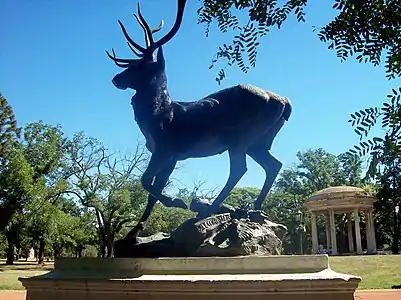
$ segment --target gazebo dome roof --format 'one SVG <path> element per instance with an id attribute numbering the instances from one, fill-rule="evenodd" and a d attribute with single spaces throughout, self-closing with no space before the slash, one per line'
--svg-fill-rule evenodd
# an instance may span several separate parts
<path id="1" fill-rule="evenodd" d="M 350 194 L 348 193 L 363 195 L 370 195 L 363 189 L 358 187 L 348 186 L 333 186 L 335 187 L 331 187 L 320 190 L 314 193 L 309 199 L 310 200 L 316 200 L 320 198 L 323 198 L 337 195 L 339 196 L 343 194 Z"/>
<path id="2" fill-rule="evenodd" d="M 350 209 L 354 207 L 371 207 L 373 203 L 375 197 L 367 192 L 361 188 L 350 186 L 336 186 L 323 189 L 311 195 L 306 202 L 305 206 L 313 210 L 324 210 L 329 208 L 346 209 Z"/>

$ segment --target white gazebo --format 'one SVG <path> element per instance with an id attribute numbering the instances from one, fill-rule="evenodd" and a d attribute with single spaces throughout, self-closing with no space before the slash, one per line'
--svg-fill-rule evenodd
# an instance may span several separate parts
<path id="1" fill-rule="evenodd" d="M 326 249 L 331 249 L 331 254 L 338 254 L 336 235 L 335 214 L 346 214 L 348 221 L 348 236 L 349 252 L 355 252 L 353 234 L 352 213 L 354 216 L 355 240 L 356 244 L 356 253 L 361 254 L 362 250 L 359 213 L 361 212 L 365 213 L 366 227 L 367 253 L 376 253 L 376 244 L 374 224 L 372 211 L 375 197 L 369 194 L 364 190 L 360 188 L 349 186 L 337 186 L 321 190 L 313 194 L 304 205 L 308 210 L 311 215 L 312 237 L 312 249 L 313 253 L 318 253 L 319 242 L 316 221 L 317 215 L 324 215 L 326 220 L 326 238 L 327 242 Z"/>

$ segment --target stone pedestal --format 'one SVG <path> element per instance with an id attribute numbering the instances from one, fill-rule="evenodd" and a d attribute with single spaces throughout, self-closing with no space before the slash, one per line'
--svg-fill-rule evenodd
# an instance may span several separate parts
<path id="1" fill-rule="evenodd" d="M 314 299 L 318 300 L 325 299 L 333 300 L 346 299 L 353 300 L 355 291 L 361 278 L 350 275 L 336 273 L 329 268 L 327 255 L 312 255 L 310 256 L 267 256 L 177 258 L 156 258 L 80 259 L 61 259 L 56 261 L 54 271 L 40 276 L 19 278 L 27 291 L 27 300 L 46 300 L 50 299 L 67 300 L 99 300 L 120 299 L 173 300 L 182 299 L 199 300 L 208 299 L 231 300 L 242 299 L 279 300 Z"/>

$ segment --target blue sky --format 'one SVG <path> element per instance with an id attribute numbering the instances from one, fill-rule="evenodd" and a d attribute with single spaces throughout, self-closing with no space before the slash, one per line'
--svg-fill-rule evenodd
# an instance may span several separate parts
<path id="1" fill-rule="evenodd" d="M 119 57 L 132 58 L 131 53 L 117 23 L 118 18 L 124 23 L 131 36 L 140 43 L 144 42 L 143 34 L 132 13 L 136 12 L 137 0 L 126 0 L 114 1 L 96 1 L 2 0 L 0 4 L 0 23 L 2 44 L 0 48 L 0 90 L 13 107 L 20 125 L 39 120 L 52 124 L 61 124 L 68 136 L 82 129 L 89 135 L 99 138 L 109 149 L 127 151 L 134 148 L 138 137 L 142 137 L 134 120 L 130 102 L 132 91 L 119 91 L 112 85 L 111 79 L 120 70 L 106 57 L 105 50 L 114 48 Z M 197 24 L 196 11 L 201 1 L 188 0 L 182 27 L 176 37 L 163 47 L 166 59 L 169 90 L 173 99 L 183 101 L 198 99 L 218 89 L 241 83 L 253 84 L 290 98 L 294 106 L 292 117 L 276 138 L 272 152 L 286 167 L 294 165 L 298 151 L 321 147 L 334 154 L 338 154 L 349 149 L 358 139 L 347 121 L 350 114 L 356 110 L 379 104 L 394 84 L 384 77 L 384 69 L 358 63 L 352 59 L 342 64 L 333 52 L 327 50 L 327 46 L 318 40 L 316 33 L 312 32 L 312 26 L 323 26 L 334 16 L 330 1 L 311 1 L 307 11 L 306 23 L 298 23 L 292 18 L 286 22 L 281 30 L 274 30 L 261 41 L 256 68 L 245 74 L 235 68 L 228 69 L 228 76 L 219 87 L 214 79 L 218 69 L 207 69 L 219 44 L 231 41 L 233 34 L 221 34 L 213 25 L 210 36 L 205 38 L 203 26 Z M 229 167 L 227 154 L 208 158 L 187 160 L 182 170 L 174 172 L 173 177 L 190 186 L 195 180 L 207 180 L 208 186 L 223 185 L 227 179 Z M 176 4 L 174 0 L 140 0 L 142 11 L 151 26 L 158 26 L 160 19 L 165 19 L 165 27 L 158 37 L 167 32 L 172 24 L 176 13 Z M 264 180 L 264 171 L 248 158 L 248 171 L 238 185 L 261 187 Z"/>

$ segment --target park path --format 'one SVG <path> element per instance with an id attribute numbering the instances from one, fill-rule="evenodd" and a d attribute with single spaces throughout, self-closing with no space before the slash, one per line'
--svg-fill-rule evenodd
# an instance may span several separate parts
<path id="1" fill-rule="evenodd" d="M 401 300 L 401 290 L 370 290 L 368 291 L 357 291 L 355 294 L 355 300 Z M 25 300 L 25 291 L 0 291 L 0 300 Z"/>

